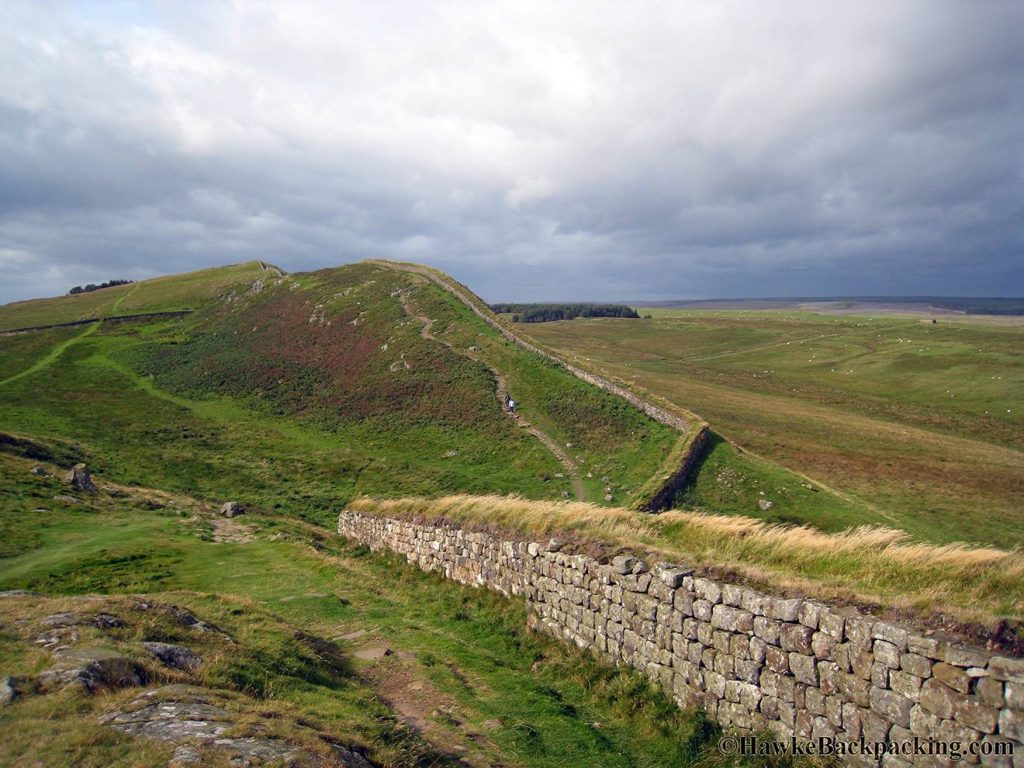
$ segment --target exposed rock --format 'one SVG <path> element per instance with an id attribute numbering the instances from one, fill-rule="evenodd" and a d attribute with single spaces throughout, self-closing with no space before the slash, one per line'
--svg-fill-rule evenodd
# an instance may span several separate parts
<path id="1" fill-rule="evenodd" d="M 204 754 L 213 751 L 229 754 L 232 766 L 258 766 L 268 764 L 291 766 L 314 766 L 323 762 L 319 757 L 281 739 L 259 735 L 245 736 L 228 736 L 229 731 L 237 732 L 240 722 L 238 714 L 220 706 L 207 691 L 189 686 L 174 685 L 150 690 L 121 708 L 99 718 L 101 723 L 136 737 L 154 739 L 179 744 L 167 768 L 181 768 L 204 764 Z M 334 753 L 344 765 L 354 768 L 369 768 L 370 764 L 359 754 L 340 745 L 331 744 Z"/>
<path id="2" fill-rule="evenodd" d="M 125 622 L 120 618 L 111 614 L 101 613 L 92 616 L 88 616 L 75 612 L 64 612 L 50 615 L 44 618 L 42 622 L 45 626 L 53 628 L 63 628 L 76 626 L 89 625 L 102 629 L 125 627 Z"/>
<path id="3" fill-rule="evenodd" d="M 610 493 L 606 493 L 604 497 L 605 502 L 610 502 L 614 501 L 614 495 Z"/>
<path id="4" fill-rule="evenodd" d="M 0 591 L 0 598 L 31 596 L 43 596 L 42 593 L 21 589 L 8 590 Z"/>
<path id="5" fill-rule="evenodd" d="M 95 494 L 98 490 L 93 482 L 90 471 L 85 463 L 78 463 L 69 472 L 67 480 L 71 487 L 77 490 Z"/>
<path id="6" fill-rule="evenodd" d="M 377 660 L 388 656 L 393 655 L 393 651 L 389 647 L 380 645 L 381 646 L 373 646 L 360 649 L 354 652 L 353 656 L 358 659 L 363 660 Z"/>
<path id="7" fill-rule="evenodd" d="M 38 676 L 37 682 L 43 693 L 70 688 L 77 688 L 90 693 L 103 689 L 116 689 L 143 685 L 146 678 L 144 669 L 130 659 L 116 652 L 103 649 L 75 649 L 59 652 L 57 663 L 54 667 Z"/>
<path id="8" fill-rule="evenodd" d="M 763 511 L 770 510 L 773 506 L 773 502 L 769 500 L 761 498 L 763 499 L 758 499 L 758 507 Z"/>
<path id="9" fill-rule="evenodd" d="M 236 501 L 228 501 L 223 504 L 220 510 L 220 514 L 225 517 L 231 518 L 245 513 L 245 508 L 242 504 Z"/>
<path id="10" fill-rule="evenodd" d="M 201 663 L 201 657 L 189 648 L 179 645 L 160 642 L 143 642 L 142 644 L 146 650 L 163 664 L 174 669 L 186 671 L 194 671 Z"/>
<path id="11" fill-rule="evenodd" d="M 217 635 L 233 643 L 229 635 L 211 623 L 205 621 L 197 617 L 190 611 L 179 606 L 171 605 L 166 607 L 167 612 L 176 620 L 179 626 L 203 633 L 209 633 Z"/>
<path id="12" fill-rule="evenodd" d="M 171 759 L 168 764 L 167 768 L 189 768 L 202 765 L 202 755 L 200 751 L 193 746 L 185 744 L 177 747 Z"/>
<path id="13" fill-rule="evenodd" d="M 612 568 L 618 573 L 623 575 L 631 573 L 634 566 L 637 562 L 636 558 L 621 555 L 613 558 L 611 564 Z"/>
<path id="14" fill-rule="evenodd" d="M 40 465 L 37 465 L 30 470 L 30 474 L 41 477 L 51 477 L 50 473 L 47 472 L 45 468 Z"/>
<path id="15" fill-rule="evenodd" d="M 70 504 L 76 504 L 79 500 L 73 497 L 66 495 L 60 494 L 62 495 L 56 495 L 52 497 L 54 501 Z"/>
<path id="16" fill-rule="evenodd" d="M 9 676 L 0 681 L 0 707 L 9 704 L 22 695 L 26 688 L 31 683 L 28 679 L 20 677 Z"/>

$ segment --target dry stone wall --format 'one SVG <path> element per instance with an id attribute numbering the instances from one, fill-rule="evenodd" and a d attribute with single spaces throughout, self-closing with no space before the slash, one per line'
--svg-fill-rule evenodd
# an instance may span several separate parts
<path id="1" fill-rule="evenodd" d="M 538 628 L 611 661 L 641 670 L 684 706 L 698 704 L 722 725 L 750 731 L 770 731 L 782 739 L 831 737 L 851 741 L 911 743 L 915 740 L 982 742 L 983 751 L 1016 753 L 981 757 L 982 765 L 1024 766 L 1024 660 L 999 656 L 841 608 L 809 600 L 774 597 L 750 588 L 698 576 L 690 569 L 662 562 L 650 568 L 643 560 L 621 555 L 604 564 L 588 556 L 563 553 L 559 544 L 506 540 L 437 523 L 419 523 L 345 511 L 339 517 L 339 533 L 376 550 L 392 550 L 424 570 L 442 572 L 449 578 L 524 599 Z M 887 755 L 883 765 L 946 765 L 941 758 Z"/>

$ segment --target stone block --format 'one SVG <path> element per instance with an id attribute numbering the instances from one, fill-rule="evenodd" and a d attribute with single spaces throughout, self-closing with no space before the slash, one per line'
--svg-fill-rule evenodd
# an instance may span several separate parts
<path id="1" fill-rule="evenodd" d="M 997 724 L 998 711 L 984 702 L 978 696 L 966 696 L 957 701 L 954 706 L 954 720 L 958 723 L 973 730 L 990 734 L 995 732 Z"/>
<path id="2" fill-rule="evenodd" d="M 938 680 L 930 678 L 923 683 L 920 696 L 920 703 L 924 710 L 945 719 L 952 719 L 956 704 L 964 696 Z"/>
<path id="3" fill-rule="evenodd" d="M 990 656 L 982 650 L 968 646 L 960 645 L 947 645 L 944 650 L 944 660 L 947 664 L 963 668 L 974 667 L 984 667 L 988 666 L 990 660 Z"/>
<path id="4" fill-rule="evenodd" d="M 716 604 L 721 602 L 722 591 L 720 586 L 715 582 L 705 578 L 696 578 L 694 581 L 694 590 L 698 597 L 712 604 Z"/>
<path id="5" fill-rule="evenodd" d="M 1004 694 L 1004 684 L 999 680 L 992 677 L 986 677 L 978 680 L 975 685 L 975 692 L 978 697 L 988 705 L 997 709 L 1001 708 L 1006 705 L 1006 700 Z"/>
<path id="6" fill-rule="evenodd" d="M 933 678 L 941 682 L 956 691 L 966 694 L 970 691 L 971 678 L 962 669 L 943 662 L 934 665 L 932 671 Z"/>
<path id="7" fill-rule="evenodd" d="M 893 670 L 889 672 L 888 678 L 889 688 L 901 695 L 916 702 L 919 700 L 922 683 L 921 678 L 899 670 Z"/>
<path id="8" fill-rule="evenodd" d="M 788 674 L 789 670 L 789 655 L 780 649 L 773 646 L 767 646 L 765 652 L 765 666 L 770 670 L 778 674 Z"/>
<path id="9" fill-rule="evenodd" d="M 879 621 L 874 623 L 871 629 L 871 637 L 875 640 L 881 640 L 893 644 L 899 652 L 906 650 L 909 637 L 908 631 L 901 627 L 887 622 Z"/>
<path id="10" fill-rule="evenodd" d="M 759 638 L 772 645 L 778 645 L 781 628 L 781 622 L 765 617 L 755 616 L 754 621 L 754 634 Z"/>
<path id="11" fill-rule="evenodd" d="M 886 718 L 889 722 L 906 727 L 910 727 L 910 715 L 914 702 L 892 691 L 873 687 L 870 691 L 869 698 L 871 710 Z"/>
<path id="12" fill-rule="evenodd" d="M 830 634 L 818 631 L 813 634 L 811 642 L 812 651 L 817 659 L 822 660 L 832 659 L 834 649 L 836 645 L 836 641 Z"/>
<path id="13" fill-rule="evenodd" d="M 814 657 L 796 653 L 789 653 L 789 666 L 792 673 L 796 680 L 808 685 L 817 686 L 818 680 L 817 664 Z"/>
<path id="14" fill-rule="evenodd" d="M 724 584 L 721 586 L 722 594 L 722 601 L 726 606 L 739 607 L 741 604 L 743 593 L 743 587 L 733 584 Z"/>
<path id="15" fill-rule="evenodd" d="M 1014 740 L 1020 742 L 1024 742 L 1024 712 L 1008 709 L 1004 709 L 999 713 L 998 722 L 998 730 L 1000 735 Z"/>
<path id="16" fill-rule="evenodd" d="M 800 606 L 803 601 L 800 599 L 784 599 L 771 597 L 767 597 L 765 601 L 765 615 L 772 619 L 785 622 L 797 622 L 799 611 Z"/>
<path id="17" fill-rule="evenodd" d="M 835 611 L 830 609 L 825 609 L 819 616 L 819 630 L 833 638 L 838 643 L 843 641 L 844 635 L 845 617 Z"/>
<path id="18" fill-rule="evenodd" d="M 753 616 L 750 612 L 724 604 L 714 605 L 711 620 L 712 626 L 731 632 L 753 633 Z"/>
<path id="19" fill-rule="evenodd" d="M 1024 659 L 1016 658 L 999 657 L 997 656 L 990 659 L 987 667 L 991 675 L 997 679 L 1003 681 L 1010 681 L 1018 683 L 1024 683 Z"/>
<path id="20" fill-rule="evenodd" d="M 809 600 L 804 600 L 798 608 L 797 617 L 797 621 L 801 624 L 814 630 L 817 630 L 819 626 L 819 619 L 822 613 L 827 608 L 823 605 Z"/>
<path id="21" fill-rule="evenodd" d="M 929 658 L 910 652 L 902 655 L 900 661 L 901 670 L 920 678 L 925 679 L 931 676 L 931 671 L 933 663 Z"/>
<path id="22" fill-rule="evenodd" d="M 898 669 L 900 666 L 900 651 L 896 645 L 883 639 L 876 639 L 873 648 L 873 652 L 876 660 L 891 669 Z"/>
<path id="23" fill-rule="evenodd" d="M 779 645 L 785 650 L 791 652 L 797 652 L 803 654 L 812 654 L 811 640 L 813 636 L 814 630 L 798 624 L 791 624 L 787 623 L 782 625 L 780 629 Z"/>

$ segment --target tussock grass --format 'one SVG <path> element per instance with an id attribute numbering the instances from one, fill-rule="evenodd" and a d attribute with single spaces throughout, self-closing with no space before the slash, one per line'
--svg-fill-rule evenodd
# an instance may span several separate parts
<path id="1" fill-rule="evenodd" d="M 875 604 L 922 614 L 945 613 L 959 620 L 992 625 L 1003 618 L 1020 619 L 1024 613 L 1024 553 L 958 543 L 940 546 L 918 543 L 900 530 L 874 526 L 858 526 L 831 535 L 808 527 L 770 524 L 750 518 L 674 510 L 655 516 L 583 503 L 532 501 L 516 497 L 454 495 L 437 499 L 356 499 L 349 508 L 363 513 L 400 518 L 446 519 L 469 526 L 486 526 L 536 537 L 559 536 L 578 541 L 599 541 L 611 547 L 637 549 L 693 567 L 725 569 L 762 586 L 829 599 Z"/>

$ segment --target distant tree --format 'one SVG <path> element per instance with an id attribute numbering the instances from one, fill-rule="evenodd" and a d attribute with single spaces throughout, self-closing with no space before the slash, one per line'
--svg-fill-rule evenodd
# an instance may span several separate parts
<path id="1" fill-rule="evenodd" d="M 512 321 L 528 323 L 570 320 L 579 317 L 599 317 L 640 318 L 635 310 L 625 305 L 590 303 L 560 304 L 532 304 L 500 303 L 490 305 L 491 310 L 500 314 L 512 313 Z"/>
<path id="2" fill-rule="evenodd" d="M 132 283 L 134 281 L 122 279 L 115 279 L 99 284 L 90 283 L 84 286 L 75 286 L 69 291 L 69 295 L 75 295 L 83 293 L 90 292 L 110 287 Z"/>

